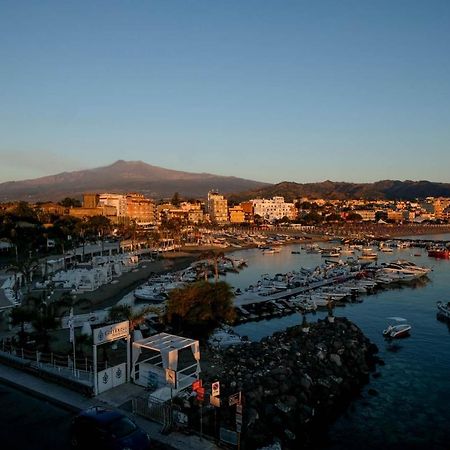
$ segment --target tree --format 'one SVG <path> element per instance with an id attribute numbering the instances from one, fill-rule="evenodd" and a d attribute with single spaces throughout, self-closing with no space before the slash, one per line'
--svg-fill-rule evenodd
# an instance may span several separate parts
<path id="1" fill-rule="evenodd" d="M 351 212 L 347 215 L 346 220 L 349 221 L 362 221 L 362 216 L 359 214 L 355 212 Z"/>
<path id="2" fill-rule="evenodd" d="M 25 323 L 29 323 L 33 318 L 33 314 L 32 310 L 28 307 L 22 306 L 17 306 L 12 309 L 10 315 L 11 323 L 13 326 L 20 325 L 19 341 L 22 345 L 25 341 L 25 335 L 26 337 L 25 328 Z"/>
<path id="3" fill-rule="evenodd" d="M 179 193 L 177 192 L 175 192 L 171 200 L 171 204 L 176 207 L 178 207 L 179 206 L 181 202 L 180 200 Z"/>
<path id="4" fill-rule="evenodd" d="M 115 322 L 127 320 L 129 321 L 130 332 L 134 331 L 140 324 L 144 323 L 147 315 L 151 313 L 159 313 L 159 308 L 152 306 L 147 306 L 142 308 L 138 310 L 134 310 L 130 305 L 116 305 L 111 308 L 109 312 L 108 321 Z"/>
<path id="5" fill-rule="evenodd" d="M 59 205 L 66 207 L 81 207 L 81 203 L 78 199 L 67 197 L 64 198 L 64 199 L 59 202 Z"/>
<path id="6" fill-rule="evenodd" d="M 199 331 L 213 328 L 222 322 L 231 323 L 235 320 L 235 310 L 233 304 L 234 295 L 231 286 L 225 282 L 221 281 L 213 284 L 206 281 L 200 281 L 182 288 L 174 290 L 170 292 L 166 311 L 166 320 L 176 328 L 188 328 Z"/>

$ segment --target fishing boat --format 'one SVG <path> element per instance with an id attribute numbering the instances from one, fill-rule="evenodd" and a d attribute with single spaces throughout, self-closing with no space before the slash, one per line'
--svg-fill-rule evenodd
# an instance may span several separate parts
<path id="1" fill-rule="evenodd" d="M 397 323 L 397 324 L 390 323 L 387 328 L 383 330 L 383 336 L 390 339 L 407 337 L 412 327 L 407 322 L 406 324 L 406 319 L 398 317 L 391 317 L 387 319 Z"/>

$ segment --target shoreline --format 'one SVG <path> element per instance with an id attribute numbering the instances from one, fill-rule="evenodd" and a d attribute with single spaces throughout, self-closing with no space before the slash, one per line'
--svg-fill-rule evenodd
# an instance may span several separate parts
<path id="1" fill-rule="evenodd" d="M 255 244 L 242 246 L 241 248 L 233 247 L 224 248 L 212 246 L 203 246 L 183 248 L 179 251 L 165 253 L 159 260 L 153 261 L 142 260 L 136 269 L 124 274 L 113 283 L 106 284 L 94 291 L 77 294 L 77 299 L 86 298 L 92 302 L 89 310 L 92 311 L 101 308 L 107 308 L 113 306 L 125 296 L 142 284 L 154 273 L 162 274 L 187 268 L 193 262 L 199 258 L 201 254 L 212 251 L 227 254 L 237 251 L 258 248 Z M 298 239 L 285 243 L 281 245 L 292 245 L 326 241 L 335 236 L 342 235 L 346 230 L 349 239 L 362 239 L 357 235 L 363 235 L 367 239 L 400 239 L 405 236 L 415 236 L 419 241 L 421 236 L 450 233 L 450 225 L 389 225 L 374 224 L 365 226 L 347 229 L 343 228 L 328 230 L 324 228 L 319 232 L 307 234 Z M 298 230 L 265 230 L 263 234 L 269 236 L 279 234 L 286 234 L 299 235 Z M 387 229 L 391 233 L 386 233 Z"/>

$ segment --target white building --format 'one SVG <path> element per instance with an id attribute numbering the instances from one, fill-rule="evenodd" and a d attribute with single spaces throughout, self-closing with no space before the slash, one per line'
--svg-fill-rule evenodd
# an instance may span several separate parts
<path id="1" fill-rule="evenodd" d="M 294 203 L 288 203 L 284 202 L 284 197 L 274 197 L 271 199 L 253 199 L 249 201 L 253 204 L 254 212 L 254 216 L 258 215 L 262 218 L 266 220 L 271 221 L 279 219 L 286 217 L 291 220 L 296 219 L 296 209 Z"/>
<path id="2" fill-rule="evenodd" d="M 108 193 L 104 193 L 99 195 L 99 204 L 109 206 L 115 206 L 117 213 L 117 217 L 127 217 L 127 199 L 126 195 L 120 194 Z"/>

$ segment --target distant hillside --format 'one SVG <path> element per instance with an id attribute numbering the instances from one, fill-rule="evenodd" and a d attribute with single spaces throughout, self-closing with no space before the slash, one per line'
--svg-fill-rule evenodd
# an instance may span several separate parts
<path id="1" fill-rule="evenodd" d="M 139 192 L 156 199 L 170 197 L 176 192 L 185 197 L 193 197 L 197 198 L 206 197 L 208 190 L 217 189 L 220 193 L 241 192 L 268 186 L 264 183 L 233 177 L 220 176 L 206 173 L 191 173 L 167 169 L 150 165 L 140 161 L 126 161 L 120 160 L 111 165 L 104 167 L 71 172 L 65 172 L 55 175 L 28 180 L 0 183 L 0 202 L 18 200 L 35 201 L 60 200 L 67 196 L 79 198 L 86 192 L 114 192 L 118 193 Z"/>
<path id="2" fill-rule="evenodd" d="M 229 200 L 238 202 L 254 198 L 270 198 L 274 196 L 283 196 L 287 202 L 300 197 L 334 199 L 353 199 L 358 198 L 372 200 L 413 200 L 417 198 L 423 198 L 431 196 L 436 197 L 450 197 L 450 184 L 425 181 L 410 181 L 385 180 L 372 183 L 352 183 L 327 181 L 316 183 L 309 183 L 303 184 L 291 182 L 284 182 L 230 195 Z"/>

